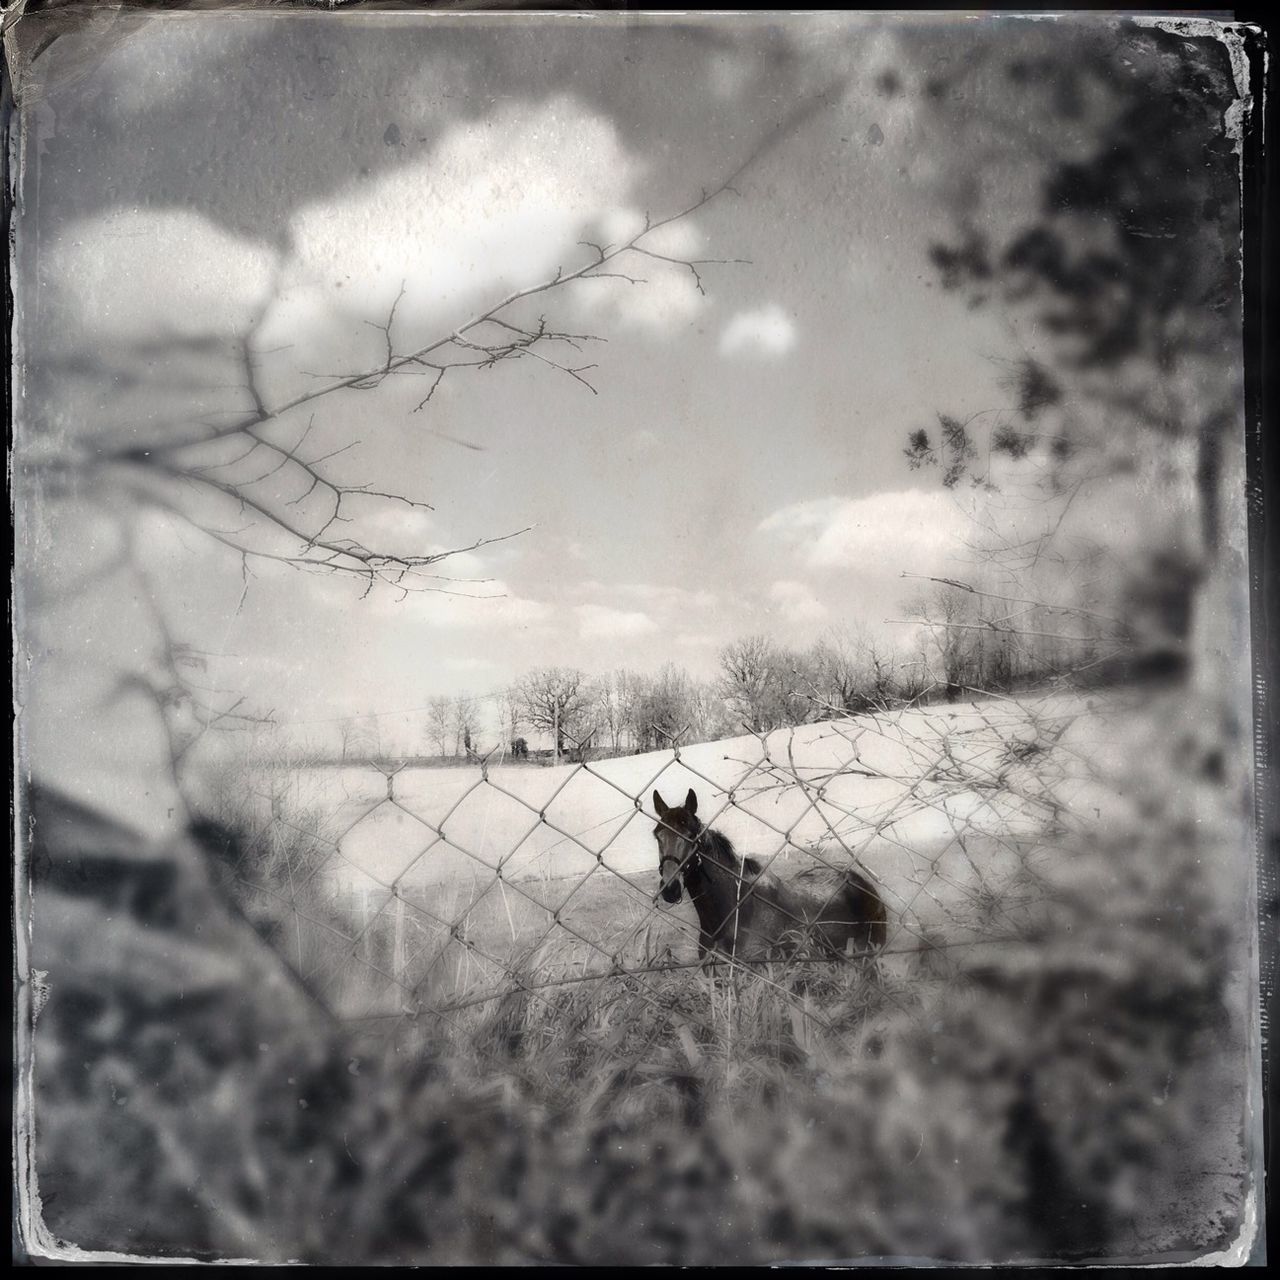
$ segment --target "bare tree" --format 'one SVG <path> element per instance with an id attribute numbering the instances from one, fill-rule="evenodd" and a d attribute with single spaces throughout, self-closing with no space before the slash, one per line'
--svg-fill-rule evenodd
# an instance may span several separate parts
<path id="1" fill-rule="evenodd" d="M 912 600 L 906 610 L 908 618 L 921 622 L 928 628 L 930 672 L 934 680 L 943 685 L 948 700 L 958 697 L 964 687 L 973 683 L 974 628 L 981 628 L 967 596 L 951 587 L 939 582 L 931 591 Z"/>
<path id="2" fill-rule="evenodd" d="M 693 685 L 686 671 L 669 662 L 650 682 L 647 689 L 639 701 L 638 718 L 648 725 L 655 736 L 655 745 L 661 746 L 690 741 L 689 734 L 694 725 Z"/>
<path id="3" fill-rule="evenodd" d="M 779 692 L 778 653 L 773 643 L 765 636 L 757 634 L 731 643 L 720 650 L 721 692 L 736 712 L 755 733 L 776 727 L 781 717 Z"/>
<path id="4" fill-rule="evenodd" d="M 433 507 L 423 494 L 379 488 L 354 476 L 349 455 L 363 437 L 317 440 L 317 409 L 326 398 L 376 393 L 393 382 L 418 378 L 424 390 L 402 425 L 415 431 L 443 381 L 513 362 L 531 362 L 595 395 L 588 349 L 602 338 L 552 321 L 540 308 L 572 286 L 620 282 L 629 288 L 645 285 L 634 264 L 658 261 L 688 270 L 701 291 L 706 268 L 740 260 L 688 257 L 658 249 L 660 232 L 734 193 L 738 178 L 765 153 L 835 98 L 833 85 L 793 110 L 723 177 L 669 214 L 646 213 L 637 232 L 615 243 L 579 242 L 547 277 L 479 303 L 471 315 L 436 332 L 408 333 L 399 305 L 416 287 L 407 279 L 384 314 L 365 322 L 381 337 L 381 355 L 356 372 L 308 371 L 295 353 L 287 370 L 270 342 L 292 262 L 283 253 L 273 263 L 270 280 L 229 342 L 221 334 L 171 341 L 175 355 L 205 362 L 208 387 L 232 385 L 234 398 L 223 408 L 209 409 L 198 395 L 175 423 L 110 435 L 95 421 L 60 443 L 52 437 L 15 440 L 14 465 L 19 522 L 37 521 L 62 499 L 92 488 L 103 509 L 119 515 L 123 548 L 115 565 L 143 582 L 140 600 L 156 630 L 166 670 L 159 682 L 136 673 L 128 678 L 152 697 L 176 765 L 195 735 L 245 718 L 238 702 L 218 707 L 203 697 L 176 656 L 181 650 L 135 548 L 138 516 L 159 513 L 222 548 L 241 571 L 244 594 L 263 565 L 353 579 L 366 594 L 374 588 L 491 597 L 490 580 L 449 576 L 441 567 L 452 556 L 521 535 L 526 529 L 506 530 L 449 547 L 397 547 L 361 531 L 360 517 L 394 508 L 428 512 Z M 41 373 L 52 380 L 87 377 L 103 387 L 154 381 L 168 339 L 164 336 L 42 358 Z M 469 449 L 480 446 L 437 433 Z M 33 574 L 33 597 L 41 585 L 41 574 Z"/>
<path id="5" fill-rule="evenodd" d="M 519 690 L 517 685 L 510 685 L 503 688 L 497 695 L 498 714 L 500 716 L 504 738 L 513 751 L 522 723 L 522 702 Z"/>
<path id="6" fill-rule="evenodd" d="M 381 725 L 376 715 L 367 713 L 343 718 L 337 724 L 341 745 L 341 757 L 344 763 L 350 760 L 368 761 L 377 757 L 382 753 Z"/>
<path id="7" fill-rule="evenodd" d="M 827 709 L 843 712 L 858 710 L 858 699 L 866 690 L 866 676 L 852 638 L 846 630 L 833 628 L 810 650 L 810 661 L 814 675 L 817 694 Z"/>
<path id="8" fill-rule="evenodd" d="M 455 755 L 460 745 L 462 754 L 469 759 L 475 754 L 474 739 L 480 725 L 479 705 L 476 699 L 468 694 L 461 694 L 456 696 L 453 702 L 452 719 L 455 737 Z"/>
<path id="9" fill-rule="evenodd" d="M 929 656 L 930 636 L 928 628 L 918 627 L 914 641 L 908 649 L 905 657 L 897 664 L 898 670 L 897 688 L 900 696 L 904 701 L 913 702 L 923 698 L 928 692 L 933 682 L 930 673 L 930 661 Z"/>
<path id="10" fill-rule="evenodd" d="M 345 764 L 349 757 L 353 743 L 358 731 L 358 720 L 354 717 L 341 719 L 336 723 L 340 741 L 341 759 Z"/>
<path id="11" fill-rule="evenodd" d="M 623 712 L 618 690 L 618 672 L 612 672 L 604 675 L 595 682 L 595 697 L 592 711 L 593 719 L 608 732 L 611 748 L 616 753 L 620 748 L 620 742 L 624 724 Z"/>
<path id="12" fill-rule="evenodd" d="M 851 626 L 832 627 L 805 653 L 792 658 L 795 688 L 790 696 L 791 714 L 795 723 L 806 717 L 820 719 L 833 715 L 850 715 L 889 706 L 902 695 L 899 655 L 884 639 L 873 635 L 864 623 Z"/>
<path id="13" fill-rule="evenodd" d="M 369 759 L 375 759 L 381 757 L 384 751 L 384 745 L 381 720 L 376 715 L 371 713 L 363 717 L 360 723 L 360 740 L 362 749 L 366 752 Z"/>
<path id="14" fill-rule="evenodd" d="M 584 714 L 591 705 L 592 691 L 587 684 L 584 673 L 578 669 L 554 667 L 539 669 L 528 673 L 518 685 L 523 718 L 530 725 L 551 735 L 557 764 L 564 750 L 566 734 L 573 734 L 585 727 L 582 722 Z"/>
<path id="15" fill-rule="evenodd" d="M 873 705 L 879 708 L 885 708 L 892 704 L 900 694 L 898 667 L 898 656 L 884 641 L 866 633 L 859 641 L 859 650 L 867 680 L 867 694 Z"/>
<path id="16" fill-rule="evenodd" d="M 450 700 L 443 696 L 436 696 L 429 700 L 427 713 L 426 730 L 428 742 L 436 748 L 436 754 L 443 758 L 447 753 L 452 723 L 452 708 Z"/>
<path id="17" fill-rule="evenodd" d="M 651 731 L 642 726 L 642 712 L 641 703 L 649 682 L 647 678 L 633 671 L 622 669 L 613 674 L 613 686 L 620 726 L 619 732 L 629 735 L 631 747 L 638 749 L 648 743 Z"/>
<path id="18" fill-rule="evenodd" d="M 780 724 L 796 725 L 804 723 L 821 712 L 822 708 L 814 693 L 820 679 L 820 669 L 813 652 L 779 648 L 776 652 L 776 673 L 775 677 L 776 717 Z"/>
<path id="19" fill-rule="evenodd" d="M 728 736 L 733 736 L 740 730 L 733 723 L 716 681 L 690 681 L 689 704 L 692 717 L 691 741 L 711 741 Z"/>

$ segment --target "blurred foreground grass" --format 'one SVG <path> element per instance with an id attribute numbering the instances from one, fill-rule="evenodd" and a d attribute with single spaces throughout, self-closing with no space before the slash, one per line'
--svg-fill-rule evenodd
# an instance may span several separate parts
<path id="1" fill-rule="evenodd" d="M 239 899 L 217 855 L 193 841 L 158 851 L 48 793 L 33 794 L 34 966 L 41 976 L 34 1060 L 34 1157 L 43 1221 L 50 1236 L 81 1248 L 160 1256 L 344 1262 L 754 1262 L 882 1256 L 966 1260 L 1169 1258 L 1228 1246 L 1240 1231 L 1248 1186 L 1246 1101 L 1249 817 L 1223 779 L 1228 740 L 1212 712 L 1181 695 L 1153 704 L 1129 729 L 1123 814 L 1062 840 L 1046 908 L 1023 920 L 1021 941 L 950 962 L 941 977 L 924 963 L 902 973 L 804 965 L 729 982 L 689 969 L 562 985 L 390 1020 L 395 1031 L 329 1018 L 290 973 L 298 945 L 262 902 Z M 573 956 L 538 954 L 528 972 L 572 976 Z M 296 871 L 305 849 L 296 844 L 275 866 Z M 636 945 L 664 956 L 652 935 Z"/>

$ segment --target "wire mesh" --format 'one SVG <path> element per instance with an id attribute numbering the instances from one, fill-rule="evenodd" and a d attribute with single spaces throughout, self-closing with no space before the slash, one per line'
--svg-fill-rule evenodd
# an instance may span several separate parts
<path id="1" fill-rule="evenodd" d="M 1082 708 L 1070 698 L 990 699 L 942 711 L 915 706 L 690 747 L 673 734 L 668 749 L 640 756 L 579 760 L 550 770 L 489 756 L 470 768 L 422 771 L 402 767 L 347 766 L 314 780 L 322 799 L 306 813 L 299 799 L 300 774 L 276 771 L 252 790 L 253 829 L 234 866 L 238 891 L 272 921 L 269 933 L 282 956 L 336 1016 L 387 1036 L 424 1021 L 466 1032 L 465 1016 L 517 997 L 545 1009 L 559 989 L 625 983 L 630 993 L 666 1018 L 673 998 L 664 974 L 700 970 L 714 983 L 770 993 L 795 1025 L 840 1031 L 807 994 L 814 967 L 850 970 L 885 1003 L 907 1009 L 902 992 L 916 984 L 946 982 L 957 970 L 953 955 L 1018 940 L 1046 903 L 1041 867 L 1062 831 L 1069 785 L 1087 759 L 1062 741 Z M 729 943 L 702 955 L 700 924 L 687 898 L 676 908 L 661 902 L 654 792 L 676 805 L 693 789 L 703 826 L 729 836 L 739 856 L 737 909 L 759 898 L 785 926 L 768 956 L 748 955 L 729 928 Z M 834 958 L 815 945 L 815 924 L 840 893 L 851 868 L 874 884 L 888 919 L 883 945 Z M 713 1036 L 704 1011 L 684 1011 L 696 1029 Z"/>

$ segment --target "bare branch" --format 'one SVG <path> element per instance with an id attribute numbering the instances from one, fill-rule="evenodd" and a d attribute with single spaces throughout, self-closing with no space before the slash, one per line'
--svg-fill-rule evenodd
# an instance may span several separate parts
<path id="1" fill-rule="evenodd" d="M 687 268 L 692 274 L 698 293 L 704 296 L 706 292 L 702 280 L 702 275 L 697 271 L 697 266 L 741 264 L 750 265 L 750 260 L 744 259 L 683 259 L 662 254 L 634 245 L 631 251 L 651 258 Z"/>
<path id="2" fill-rule="evenodd" d="M 1042 609 L 1049 612 L 1070 613 L 1120 625 L 1120 620 L 1113 616 L 1095 612 L 1078 606 L 1057 606 L 1038 600 L 1002 595 L 979 588 L 958 580 L 902 571 L 899 576 L 905 579 L 928 581 L 985 598 L 1026 605 L 1033 609 Z"/>

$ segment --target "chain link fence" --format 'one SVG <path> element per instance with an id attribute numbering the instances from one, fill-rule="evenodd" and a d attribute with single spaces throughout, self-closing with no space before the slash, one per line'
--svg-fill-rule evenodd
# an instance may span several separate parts
<path id="1" fill-rule="evenodd" d="M 189 836 L 158 848 L 66 801 L 35 796 L 33 952 L 36 1128 L 25 1158 L 39 1166 L 50 1230 L 85 1247 L 277 1260 L 666 1261 L 884 1256 L 971 1259 L 1129 1255 L 1156 1239 L 1162 1251 L 1217 1247 L 1245 1215 L 1243 935 L 1227 926 L 1244 895 L 1243 827 L 1220 784 L 1222 731 L 1194 705 L 1063 693 L 894 710 L 726 741 L 548 769 L 495 759 L 455 770 L 243 763 L 226 771 Z M 701 817 L 780 884 L 857 865 L 887 906 L 888 934 L 874 956 L 699 956 L 694 908 L 661 903 L 654 791 L 677 803 L 693 788 Z"/>
<path id="2" fill-rule="evenodd" d="M 787 1039 L 806 1043 L 815 1028 L 834 1035 L 864 1029 L 865 1019 L 830 1017 L 814 991 L 835 980 L 862 1010 L 923 1010 L 922 998 L 960 972 L 959 959 L 1021 939 L 1046 904 L 1043 867 L 1064 827 L 1064 790 L 1085 760 L 1063 742 L 1084 708 L 1078 697 L 1054 696 L 1027 700 L 987 697 L 946 709 L 909 708 L 710 743 L 547 769 L 507 761 L 496 753 L 471 768 L 267 767 L 224 787 L 215 807 L 223 824 L 241 835 L 223 846 L 235 893 L 272 944 L 334 1015 L 373 1036 L 396 1037 L 416 1028 L 469 1046 L 492 1042 L 495 1018 L 546 1026 L 561 1021 L 566 994 L 604 1008 L 619 991 L 665 1024 L 705 1045 L 723 1042 L 727 1028 L 717 1012 L 727 992 L 770 1003 Z M 761 961 L 729 948 L 704 958 L 698 953 L 699 925 L 688 899 L 675 908 L 660 902 L 654 792 L 677 804 L 694 790 L 702 823 L 723 833 L 763 871 L 739 879 L 742 900 L 825 878 L 826 906 L 851 867 L 874 883 L 889 919 L 883 947 L 845 962 L 815 955 L 810 920 L 796 919 L 789 946 Z"/>

